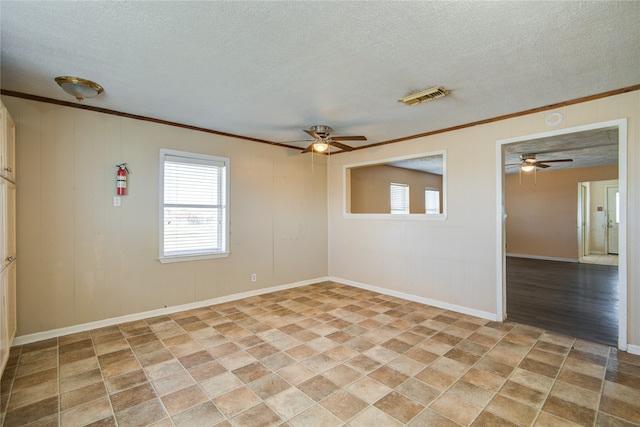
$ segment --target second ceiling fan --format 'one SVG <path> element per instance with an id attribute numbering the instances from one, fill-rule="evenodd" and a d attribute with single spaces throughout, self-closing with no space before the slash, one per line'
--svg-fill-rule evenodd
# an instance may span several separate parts
<path id="1" fill-rule="evenodd" d="M 572 162 L 574 159 L 557 159 L 541 160 L 537 160 L 536 154 L 530 153 L 520 155 L 521 163 L 517 165 L 519 165 L 521 170 L 525 172 L 531 171 L 537 168 L 545 169 L 551 166 L 546 163 L 564 162 Z"/>
<path id="2" fill-rule="evenodd" d="M 344 151 L 352 151 L 353 148 L 338 141 L 364 141 L 368 139 L 363 136 L 331 136 L 332 128 L 325 125 L 317 125 L 312 127 L 308 130 L 304 129 L 302 130 L 314 138 L 310 145 L 305 148 L 302 153 L 313 151 L 321 153 L 327 152 L 330 148 L 332 146 Z"/>

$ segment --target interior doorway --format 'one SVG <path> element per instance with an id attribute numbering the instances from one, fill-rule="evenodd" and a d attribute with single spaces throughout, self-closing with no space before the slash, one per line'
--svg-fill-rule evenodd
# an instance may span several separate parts
<path id="1" fill-rule="evenodd" d="M 578 234 L 579 262 L 588 264 L 611 265 L 618 265 L 618 244 L 619 222 L 618 208 L 619 202 L 619 179 L 578 183 L 578 206 L 577 221 L 579 229 Z"/>
<path id="2" fill-rule="evenodd" d="M 511 243 L 507 252 L 507 219 L 510 213 L 506 210 L 505 199 L 505 166 L 509 167 L 508 159 L 513 160 L 512 152 L 508 152 L 509 146 L 525 149 L 527 153 L 535 153 L 539 147 L 548 148 L 547 154 L 556 151 L 565 153 L 572 151 L 570 161 L 578 157 L 578 150 L 593 148 L 581 144 L 582 136 L 594 132 L 616 129 L 615 143 L 618 168 L 619 186 L 615 200 L 617 216 L 618 238 L 617 242 L 619 258 L 617 280 L 615 284 L 617 291 L 616 301 L 617 337 L 613 337 L 622 351 L 627 349 L 627 314 L 626 303 L 627 299 L 626 246 L 626 183 L 627 123 L 626 119 L 612 121 L 547 132 L 497 141 L 496 157 L 499 168 L 497 176 L 498 223 L 497 238 L 498 254 L 497 259 L 498 275 L 497 292 L 498 320 L 507 320 L 507 256 L 514 249 Z M 589 242 L 591 238 L 586 232 L 575 234 L 577 230 L 574 217 L 574 226 L 573 254 L 564 259 L 526 254 L 525 258 L 578 263 L 579 258 L 584 255 L 576 244 L 576 241 Z M 548 227 L 532 227 L 539 231 L 549 232 Z M 575 216 L 576 210 L 581 210 L 576 199 L 573 210 Z M 577 193 L 582 194 L 586 189 L 582 185 Z M 593 311 L 590 316 L 599 316 L 598 311 Z M 551 242 L 556 243 L 556 236 L 552 234 Z M 578 218 L 578 222 L 588 220 L 584 218 Z M 553 204 L 548 204 L 548 209 L 553 209 Z M 586 151 L 597 154 L 597 150 Z M 541 189 L 533 187 L 533 192 Z M 556 143 L 557 138 L 561 143 Z"/>

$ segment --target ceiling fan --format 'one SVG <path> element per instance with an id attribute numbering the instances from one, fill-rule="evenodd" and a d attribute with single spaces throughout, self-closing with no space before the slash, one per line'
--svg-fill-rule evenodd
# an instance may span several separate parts
<path id="1" fill-rule="evenodd" d="M 538 168 L 545 169 L 551 167 L 546 163 L 567 162 L 572 162 L 574 159 L 559 159 L 541 160 L 537 160 L 536 155 L 537 154 L 531 153 L 519 155 L 521 162 L 518 164 L 508 165 L 511 166 L 520 166 L 520 170 L 526 172 L 532 171 Z"/>
<path id="2" fill-rule="evenodd" d="M 302 153 L 313 151 L 321 153 L 326 152 L 332 146 L 344 151 L 352 151 L 353 148 L 338 141 L 364 141 L 368 139 L 363 136 L 331 136 L 332 128 L 324 125 L 317 125 L 312 127 L 308 130 L 304 129 L 302 130 L 314 138 L 310 145 L 303 150 Z"/>

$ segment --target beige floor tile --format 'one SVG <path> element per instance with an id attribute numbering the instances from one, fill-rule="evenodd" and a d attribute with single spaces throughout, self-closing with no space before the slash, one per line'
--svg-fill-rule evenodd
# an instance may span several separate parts
<path id="1" fill-rule="evenodd" d="M 423 405 L 419 404 L 399 393 L 395 391 L 394 390 L 373 404 L 374 406 L 389 415 L 405 424 L 406 424 L 414 418 L 424 409 Z"/>
<path id="2" fill-rule="evenodd" d="M 92 357 L 85 358 L 72 362 L 64 364 L 59 365 L 59 374 L 60 378 L 71 376 L 76 374 L 99 368 L 98 359 L 92 356 Z M 55 367 L 53 370 L 55 371 Z"/>
<path id="3" fill-rule="evenodd" d="M 319 405 L 315 405 L 299 414 L 287 422 L 292 427 L 323 427 L 342 426 L 342 421 L 326 409 Z"/>
<path id="4" fill-rule="evenodd" d="M 123 411 L 115 414 L 119 426 L 138 426 L 151 425 L 168 417 L 159 399 L 153 399 L 139 405 L 131 407 Z"/>
<path id="5" fill-rule="evenodd" d="M 468 425 L 477 417 L 481 410 L 480 408 L 475 406 L 467 401 L 446 392 L 438 398 L 430 405 L 430 409 L 433 410 L 450 419 L 464 425 Z"/>
<path id="6" fill-rule="evenodd" d="M 397 427 L 401 427 L 403 424 L 383 411 L 375 407 L 369 407 L 350 421 L 348 425 L 351 427 L 369 427 L 374 426 Z"/>
<path id="7" fill-rule="evenodd" d="M 58 380 L 54 380 L 23 388 L 12 393 L 7 409 L 9 411 L 14 410 L 17 408 L 44 400 L 58 395 Z"/>
<path id="8" fill-rule="evenodd" d="M 245 386 L 243 386 L 232 391 L 216 397 L 213 401 L 223 414 L 230 418 L 255 406 L 261 403 L 262 401 L 258 396 Z"/>
<path id="9" fill-rule="evenodd" d="M 433 387 L 439 390 L 443 391 L 449 388 L 453 384 L 455 383 L 458 377 L 444 373 L 439 370 L 429 366 L 415 376 L 416 379 L 420 380 Z"/>
<path id="10" fill-rule="evenodd" d="M 289 419 L 315 404 L 314 400 L 296 388 L 290 388 L 267 399 L 266 403 L 284 419 Z"/>
<path id="11" fill-rule="evenodd" d="M 597 410 L 600 399 L 600 394 L 575 385 L 563 382 L 558 380 L 555 384 L 550 393 L 550 395 L 590 409 Z"/>
<path id="12" fill-rule="evenodd" d="M 415 427 L 431 426 L 446 427 L 458 427 L 462 425 L 459 424 L 428 408 L 427 408 L 414 419 L 408 426 Z"/>
<path id="13" fill-rule="evenodd" d="M 496 395 L 484 410 L 486 410 L 507 420 L 522 425 L 530 425 L 536 417 L 537 411 L 533 406 L 526 405 L 500 395 Z"/>
<path id="14" fill-rule="evenodd" d="M 345 422 L 349 420 L 368 407 L 367 403 L 343 389 L 336 392 L 325 399 L 321 401 L 321 405 Z"/>
<path id="15" fill-rule="evenodd" d="M 282 421 L 281 417 L 279 416 L 265 404 L 262 403 L 236 416 L 232 420 L 235 427 L 247 427 L 262 426 L 267 427 L 280 425 Z"/>
<path id="16" fill-rule="evenodd" d="M 365 376 L 346 387 L 346 389 L 366 402 L 370 404 L 374 403 L 392 391 L 392 389 L 370 378 Z"/>
<path id="17" fill-rule="evenodd" d="M 309 368 L 305 365 L 300 363 L 296 363 L 287 366 L 277 371 L 279 375 L 293 385 L 297 385 L 309 379 L 316 375 L 315 371 Z"/>
<path id="18" fill-rule="evenodd" d="M 337 391 L 340 387 L 322 375 L 317 375 L 298 385 L 297 388 L 305 393 L 310 397 L 316 401 L 322 400 L 333 393 Z"/>
<path id="19" fill-rule="evenodd" d="M 640 425 L 640 357 L 609 347 L 523 325 L 494 322 L 331 282 L 326 282 L 75 334 L 13 348 L 1 383 L 0 406 L 6 413 L 6 425 L 56 426 L 60 418 L 62 425 L 87 424 L 94 426 L 147 425 L 156 427 L 214 425 L 221 427 L 257 425 L 446 426 L 464 425 L 487 426 L 537 425 L 541 426 L 610 425 Z"/>
<path id="20" fill-rule="evenodd" d="M 580 426 L 580 425 L 546 412 L 542 411 L 539 415 L 534 425 L 536 427 L 576 427 Z M 617 424 L 613 423 L 612 426 Z"/>
<path id="21" fill-rule="evenodd" d="M 483 388 L 489 391 L 497 392 L 504 383 L 506 379 L 500 376 L 490 372 L 483 370 L 472 368 L 460 378 L 470 383 Z"/>
<path id="22" fill-rule="evenodd" d="M 207 396 L 197 384 L 184 389 L 171 393 L 162 397 L 161 399 L 169 415 L 174 415 L 205 402 L 209 400 Z"/>
<path id="23" fill-rule="evenodd" d="M 483 388 L 463 380 L 459 380 L 447 390 L 447 393 L 457 397 L 479 408 L 483 408 L 490 401 L 494 394 L 491 392 Z"/>
<path id="24" fill-rule="evenodd" d="M 223 357 L 217 358 L 217 359 L 225 368 L 231 371 L 242 367 L 248 365 L 257 361 L 257 359 L 252 356 L 248 353 L 244 351 L 240 351 Z"/>
<path id="25" fill-rule="evenodd" d="M 60 424 L 70 426 L 74 425 L 81 426 L 90 424 L 108 417 L 112 414 L 111 406 L 107 397 L 106 396 L 97 400 L 89 402 L 60 413 Z"/>

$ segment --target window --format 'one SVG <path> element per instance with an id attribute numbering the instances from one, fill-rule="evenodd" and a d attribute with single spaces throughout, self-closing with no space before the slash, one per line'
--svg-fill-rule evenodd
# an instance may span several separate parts
<path id="1" fill-rule="evenodd" d="M 228 191 L 229 159 L 220 157 L 163 149 L 160 153 L 160 243 L 160 262 L 169 262 L 193 260 L 228 256 Z"/>
<path id="2" fill-rule="evenodd" d="M 390 200 L 391 214 L 409 214 L 409 186 L 405 184 L 391 183 L 390 186 Z"/>
<path id="3" fill-rule="evenodd" d="M 440 192 L 438 189 L 426 187 L 425 190 L 425 214 L 440 214 Z"/>
<path id="4" fill-rule="evenodd" d="M 447 217 L 447 150 L 440 150 L 396 157 L 392 157 L 357 163 L 343 165 L 343 218 L 355 219 L 367 219 L 400 221 L 415 220 L 444 221 Z M 437 201 L 438 205 L 430 205 L 427 210 L 424 190 L 433 190 L 439 192 Z"/>

